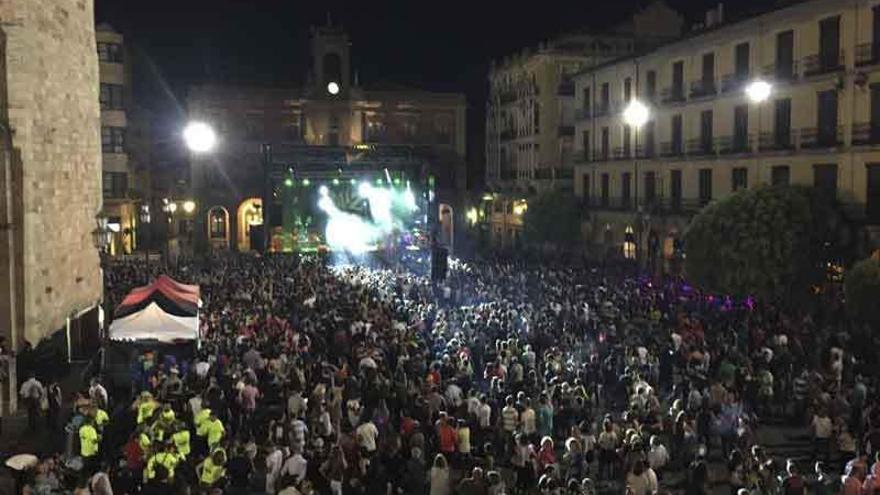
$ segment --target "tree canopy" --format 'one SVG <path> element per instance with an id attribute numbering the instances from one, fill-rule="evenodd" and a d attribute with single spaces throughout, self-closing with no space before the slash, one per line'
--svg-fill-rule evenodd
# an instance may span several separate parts
<path id="1" fill-rule="evenodd" d="M 847 271 L 844 280 L 844 286 L 847 310 L 850 316 L 858 321 L 875 325 L 880 325 L 880 259 L 874 258 L 869 258 L 856 263 L 851 269 Z"/>
<path id="2" fill-rule="evenodd" d="M 537 245 L 549 244 L 559 246 L 569 246 L 578 242 L 581 237 L 581 229 L 580 225 L 581 217 L 578 202 L 572 194 L 546 193 L 529 200 L 523 219 L 524 227 L 524 237 L 527 242 Z"/>
<path id="3" fill-rule="evenodd" d="M 854 238 L 851 228 L 832 200 L 809 188 L 793 186 L 765 187 L 738 192 L 708 206 L 693 218 L 685 234 L 685 268 L 688 277 L 706 289 L 733 295 L 756 295 L 764 298 L 791 301 L 805 295 L 809 287 L 825 280 L 828 262 L 843 263 L 850 258 Z"/>

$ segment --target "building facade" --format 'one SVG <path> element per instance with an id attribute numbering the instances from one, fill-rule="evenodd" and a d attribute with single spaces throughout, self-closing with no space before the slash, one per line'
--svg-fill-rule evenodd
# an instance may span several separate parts
<path id="1" fill-rule="evenodd" d="M 522 230 L 521 208 L 513 208 L 530 195 L 554 190 L 571 192 L 575 157 L 576 88 L 572 76 L 588 68 L 626 55 L 680 35 L 683 22 L 681 16 L 661 2 L 654 2 L 625 22 L 601 34 L 578 33 L 561 36 L 537 47 L 493 63 L 489 73 L 489 96 L 486 107 L 486 183 L 496 204 L 490 206 L 489 229 L 493 243 L 497 245 L 514 245 Z"/>
<path id="2" fill-rule="evenodd" d="M 140 154 L 132 151 L 138 135 L 148 136 L 148 120 L 144 119 L 139 125 L 132 99 L 132 57 L 124 42 L 124 36 L 105 23 L 96 28 L 97 51 L 99 63 L 100 85 L 99 97 L 101 113 L 102 183 L 103 206 L 102 213 L 107 219 L 110 232 L 110 242 L 106 249 L 111 256 L 130 254 L 136 249 L 138 214 L 138 208 L 146 193 L 147 168 L 144 160 L 139 160 Z"/>
<path id="3" fill-rule="evenodd" d="M 102 291 L 102 280 L 95 234 L 98 230 L 97 216 L 101 210 L 101 164 L 98 60 L 96 54 L 93 2 L 89 0 L 56 0 L 49 9 L 44 3 L 30 0 L 11 0 L 0 3 L 0 144 L 3 148 L 0 178 L 0 336 L 5 337 L 5 349 L 21 349 L 26 341 L 34 345 L 59 330 L 76 331 L 85 319 L 96 328 Z"/>
<path id="4" fill-rule="evenodd" d="M 263 225 L 262 205 L 265 187 L 263 165 L 265 144 L 276 149 L 293 146 L 306 155 L 313 146 L 315 153 L 356 153 L 363 147 L 395 147 L 414 150 L 428 150 L 425 156 L 437 181 L 438 193 L 452 215 L 464 215 L 455 208 L 456 199 L 464 195 L 466 184 L 465 151 L 465 98 L 462 94 L 439 93 L 401 88 L 376 88 L 360 85 L 351 68 L 348 36 L 340 27 L 328 26 L 313 29 L 311 36 L 312 65 L 305 86 L 275 88 L 221 85 L 204 85 L 191 88 L 188 95 L 189 118 L 209 123 L 218 133 L 218 147 L 213 153 L 191 156 L 191 183 L 197 205 L 194 221 L 195 243 L 217 249 L 250 250 L 256 246 L 250 238 L 251 225 Z"/>
<path id="5" fill-rule="evenodd" d="M 583 200 L 589 219 L 584 226 L 587 243 L 598 250 L 653 260 L 674 260 L 680 253 L 680 239 L 690 218 L 705 205 L 740 189 L 782 184 L 812 185 L 836 197 L 852 219 L 865 225 L 869 238 L 863 241 L 877 245 L 880 204 L 880 80 L 880 5 L 871 1 L 812 0 L 725 25 L 718 14 L 708 27 L 648 52 L 597 66 L 574 76 L 576 98 L 575 191 Z M 648 122 L 637 129 L 626 124 L 621 112 L 636 97 L 649 108 Z M 750 85 L 755 82 L 766 83 L 762 88 Z"/>

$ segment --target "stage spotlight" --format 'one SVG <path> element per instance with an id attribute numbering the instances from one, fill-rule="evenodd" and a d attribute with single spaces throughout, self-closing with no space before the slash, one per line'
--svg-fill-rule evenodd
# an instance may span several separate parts
<path id="1" fill-rule="evenodd" d="M 319 194 L 322 196 L 328 196 L 329 194 L 329 190 L 327 186 L 325 185 L 321 185 L 319 188 Z"/>
<path id="2" fill-rule="evenodd" d="M 310 180 L 306 178 L 302 180 L 302 184 L 305 186 L 309 186 L 310 184 Z"/>
<path id="3" fill-rule="evenodd" d="M 407 189 L 404 193 L 404 204 L 410 211 L 414 211 L 418 208 L 415 195 L 411 189 Z"/>
<path id="4" fill-rule="evenodd" d="M 359 184 L 358 189 L 358 193 L 360 197 L 366 198 L 370 195 L 373 189 L 369 182 L 364 181 Z"/>
<path id="5" fill-rule="evenodd" d="M 332 182 L 333 182 L 333 185 L 338 186 L 340 184 L 340 180 L 338 178 L 334 178 Z"/>

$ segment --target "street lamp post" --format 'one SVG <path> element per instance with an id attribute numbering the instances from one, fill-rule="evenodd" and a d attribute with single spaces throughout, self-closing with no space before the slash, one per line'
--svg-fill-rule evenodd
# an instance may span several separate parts
<path id="1" fill-rule="evenodd" d="M 650 114 L 648 107 L 637 99 L 632 99 L 623 112 L 623 121 L 634 130 L 634 187 L 635 197 L 634 199 L 639 218 L 641 215 L 641 209 L 638 192 L 639 182 L 638 138 L 640 128 L 648 121 Z M 642 245 L 642 227 L 639 223 L 638 242 L 636 252 L 637 261 L 641 259 L 640 252 Z"/>
<path id="2" fill-rule="evenodd" d="M 145 284 L 149 283 L 150 276 L 149 272 L 150 262 L 149 258 L 150 252 L 150 239 L 151 219 L 150 208 L 148 204 L 144 204 L 140 206 L 139 218 L 144 238 L 145 263 L 146 273 L 146 279 Z"/>
<path id="3" fill-rule="evenodd" d="M 745 88 L 746 95 L 751 102 L 757 106 L 757 137 L 758 135 L 757 151 L 760 151 L 760 144 L 762 124 L 761 117 L 761 111 L 763 104 L 770 96 L 773 89 L 772 85 L 768 82 L 760 79 L 756 79 L 748 84 Z M 760 177 L 760 169 L 759 171 L 759 179 Z M 758 165 L 760 168 L 760 161 Z"/>
<path id="4" fill-rule="evenodd" d="M 192 167 L 194 157 L 198 155 L 203 155 L 214 151 L 217 146 L 217 136 L 213 128 L 207 123 L 200 121 L 192 121 L 183 129 L 182 136 L 185 144 L 190 153 L 190 166 Z M 189 200 L 183 203 L 184 212 L 188 214 L 194 214 L 197 204 L 193 200 Z M 190 170 L 190 189 L 192 194 L 194 172 Z M 195 216 L 195 222 L 203 221 L 203 215 L 196 213 Z M 201 200 L 199 204 L 205 204 Z M 201 190 L 201 181 L 199 184 Z"/>

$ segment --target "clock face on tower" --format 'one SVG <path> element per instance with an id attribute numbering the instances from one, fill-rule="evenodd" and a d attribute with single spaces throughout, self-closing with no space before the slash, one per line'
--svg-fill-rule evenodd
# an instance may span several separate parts
<path id="1" fill-rule="evenodd" d="M 338 83 L 333 81 L 332 81 L 328 83 L 327 88 L 328 93 L 332 95 L 337 95 L 340 91 L 340 87 Z"/>

